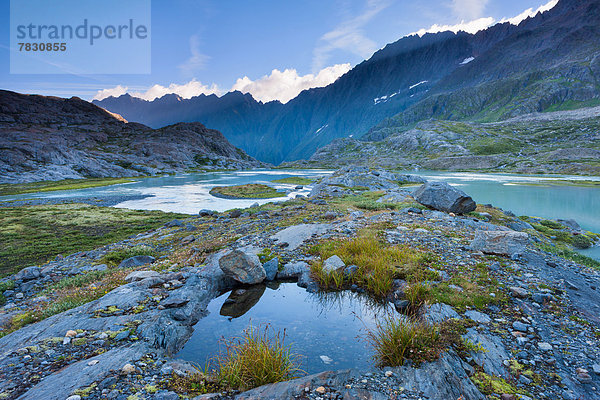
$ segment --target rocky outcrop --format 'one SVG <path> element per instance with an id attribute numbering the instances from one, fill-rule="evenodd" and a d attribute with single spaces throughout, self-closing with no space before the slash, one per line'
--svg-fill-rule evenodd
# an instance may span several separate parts
<path id="1" fill-rule="evenodd" d="M 89 177 L 118 177 L 180 172 L 192 169 L 234 168 L 239 169 L 262 166 L 258 162 L 230 144 L 220 132 L 209 129 L 199 123 L 179 123 L 155 130 L 137 123 L 129 123 L 120 117 L 78 98 L 63 99 L 54 97 L 24 95 L 7 91 L 0 92 L 0 182 L 14 183 Z"/>
<path id="2" fill-rule="evenodd" d="M 413 193 L 413 197 L 421 204 L 436 210 L 461 214 L 467 213 L 476 210 L 476 205 L 472 198 L 462 191 L 451 186 L 444 182 L 428 182 L 422 186 Z"/>
<path id="3" fill-rule="evenodd" d="M 258 257 L 253 254 L 249 254 L 239 250 L 234 250 L 220 258 L 219 263 L 220 267 L 226 275 L 243 284 L 255 284 L 263 282 L 266 278 L 266 273 Z"/>
<path id="4" fill-rule="evenodd" d="M 481 251 L 488 254 L 505 255 L 511 256 L 517 254 L 524 254 L 528 241 L 528 234 L 524 232 L 517 232 L 509 230 L 489 231 L 484 231 L 480 230 L 475 232 L 475 238 L 471 243 L 470 248 L 475 251 Z"/>

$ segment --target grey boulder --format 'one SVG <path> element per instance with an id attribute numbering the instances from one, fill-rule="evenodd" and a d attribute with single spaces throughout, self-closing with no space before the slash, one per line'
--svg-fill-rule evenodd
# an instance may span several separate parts
<path id="1" fill-rule="evenodd" d="M 235 250 L 220 258 L 219 265 L 222 271 L 228 276 L 241 283 L 248 284 L 255 284 L 263 282 L 266 278 L 266 273 L 259 259 L 256 255 L 243 252 L 239 250 Z"/>
<path id="2" fill-rule="evenodd" d="M 144 265 L 153 263 L 155 260 L 155 258 L 151 256 L 145 255 L 138 255 L 140 256 L 136 256 L 128 258 L 124 260 L 119 264 L 119 268 L 132 268 L 142 266 Z"/>
<path id="3" fill-rule="evenodd" d="M 511 256 L 517 254 L 524 254 L 528 241 L 528 234 L 523 232 L 507 231 L 484 231 L 480 230 L 475 232 L 475 237 L 470 246 L 471 250 L 478 251 L 489 254 L 504 255 Z"/>
<path id="4" fill-rule="evenodd" d="M 471 197 L 462 191 L 451 186 L 445 182 L 433 181 L 426 183 L 417 189 L 413 194 L 414 199 L 421 204 L 439 211 L 450 212 L 462 214 L 476 210 L 476 204 Z"/>
<path id="5" fill-rule="evenodd" d="M 323 264 L 323 269 L 325 272 L 330 273 L 338 270 L 345 267 L 346 266 L 339 256 L 335 255 L 334 255 L 325 260 Z"/>
<path id="6" fill-rule="evenodd" d="M 23 269 L 17 273 L 13 278 L 17 281 L 28 281 L 33 280 L 39 278 L 41 274 L 41 270 L 40 268 L 35 266 L 31 266 Z"/>
<path id="7" fill-rule="evenodd" d="M 135 271 L 131 273 L 125 277 L 125 281 L 129 283 L 139 281 L 147 278 L 151 278 L 160 276 L 159 272 L 154 271 L 150 270 L 148 271 Z"/>
<path id="8" fill-rule="evenodd" d="M 279 260 L 276 256 L 274 258 L 264 263 L 263 266 L 264 269 L 266 274 L 266 279 L 270 281 L 275 279 L 276 276 L 278 271 L 279 264 Z"/>

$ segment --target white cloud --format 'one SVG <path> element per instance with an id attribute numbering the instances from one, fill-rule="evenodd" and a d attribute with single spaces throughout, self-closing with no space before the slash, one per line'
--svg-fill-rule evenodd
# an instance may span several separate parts
<path id="1" fill-rule="evenodd" d="M 282 72 L 275 68 L 270 74 L 253 81 L 246 76 L 237 80 L 231 90 L 238 90 L 244 93 L 250 93 L 256 99 L 265 102 L 274 100 L 278 100 L 285 103 L 297 96 L 303 90 L 318 87 L 326 86 L 335 81 L 336 79 L 350 70 L 351 66 L 348 64 L 339 64 L 322 69 L 317 75 L 309 74 L 300 76 L 295 69 L 286 69 Z"/>
<path id="2" fill-rule="evenodd" d="M 193 76 L 195 72 L 203 68 L 206 64 L 210 57 L 206 55 L 201 53 L 200 48 L 200 40 L 198 35 L 192 35 L 189 40 L 190 51 L 191 55 L 184 63 L 178 66 L 184 75 L 189 76 Z"/>
<path id="3" fill-rule="evenodd" d="M 363 13 L 346 19 L 332 30 L 324 34 L 320 39 L 313 53 L 313 71 L 321 70 L 328 60 L 332 52 L 336 50 L 341 50 L 366 58 L 372 54 L 377 48 L 376 43 L 365 35 L 364 26 L 383 10 L 389 6 L 389 1 L 385 0 L 367 0 L 366 8 Z"/>
<path id="4" fill-rule="evenodd" d="M 451 6 L 454 13 L 457 17 L 463 20 L 472 20 L 480 18 L 482 16 L 486 6 L 489 0 L 452 0 Z"/>
<path id="5" fill-rule="evenodd" d="M 351 69 L 351 64 L 338 64 L 323 69 L 317 74 L 309 74 L 300 76 L 295 69 L 288 69 L 281 71 L 274 69 L 270 75 L 266 75 L 254 81 L 246 76 L 237 80 L 231 90 L 238 90 L 244 93 L 250 93 L 255 99 L 265 102 L 276 100 L 285 103 L 295 97 L 303 90 L 326 86 L 331 83 Z M 116 97 L 128 93 L 132 96 L 151 101 L 164 95 L 173 93 L 187 99 L 202 94 L 208 95 L 212 94 L 221 95 L 226 92 L 214 84 L 208 86 L 194 79 L 184 84 L 170 84 L 169 86 L 155 85 L 144 91 L 137 90 L 131 90 L 126 86 L 119 85 L 113 88 L 99 90 L 92 99 L 99 100 L 112 96 Z"/>
<path id="6" fill-rule="evenodd" d="M 99 90 L 93 98 L 93 100 L 101 100 L 112 96 L 114 97 L 118 97 L 126 93 L 127 93 L 128 87 L 119 85 L 113 88 Z"/>
<path id="7" fill-rule="evenodd" d="M 492 17 L 486 17 L 480 18 L 466 22 L 462 21 L 461 23 L 453 25 L 443 25 L 433 24 L 430 28 L 424 29 L 411 33 L 410 36 L 415 34 L 422 36 L 427 33 L 435 33 L 445 31 L 450 31 L 455 32 L 462 31 L 470 33 L 474 33 L 487 28 L 497 23 L 503 23 L 508 22 L 514 25 L 517 25 L 528 17 L 533 17 L 539 12 L 544 12 L 550 10 L 557 4 L 559 0 L 550 0 L 549 2 L 541 6 L 536 9 L 530 8 L 516 16 L 511 18 L 504 18 L 499 21 Z"/>
<path id="8" fill-rule="evenodd" d="M 108 97 L 113 96 L 117 97 L 128 92 L 131 96 L 150 101 L 168 94 L 176 94 L 186 99 L 203 94 L 209 95 L 214 94 L 220 95 L 224 92 L 215 84 L 208 86 L 194 79 L 184 84 L 171 84 L 167 87 L 156 84 L 145 91 L 129 91 L 128 87 L 126 87 L 119 85 L 113 88 L 101 90 L 92 98 L 95 100 L 101 100 Z"/>

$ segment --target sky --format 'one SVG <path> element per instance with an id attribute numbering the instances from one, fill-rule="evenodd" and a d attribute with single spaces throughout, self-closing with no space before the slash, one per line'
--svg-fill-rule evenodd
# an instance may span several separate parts
<path id="1" fill-rule="evenodd" d="M 0 0 L 0 88 L 25 93 L 32 93 L 65 97 L 76 96 L 89 100 L 127 93 L 149 100 L 172 92 L 187 98 L 204 93 L 221 95 L 231 90 L 241 90 L 264 102 L 273 100 L 288 101 L 304 89 L 327 85 L 384 46 L 410 34 L 444 30 L 463 30 L 474 32 L 498 22 L 507 20 L 516 23 L 539 10 L 546 10 L 556 4 L 557 0 L 312 0 L 295 1 L 267 0 L 240 1 L 228 0 L 151 0 L 151 60 L 150 73 L 136 74 L 10 74 L 10 56 L 17 51 L 10 47 L 10 0 Z M 112 55 L 121 63 L 127 54 Z M 45 4 L 54 5 L 62 0 L 54 0 Z M 106 54 L 108 62 L 112 54 Z"/>

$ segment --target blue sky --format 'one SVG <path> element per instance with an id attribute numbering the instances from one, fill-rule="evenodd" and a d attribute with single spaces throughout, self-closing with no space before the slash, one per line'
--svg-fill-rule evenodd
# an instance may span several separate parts
<path id="1" fill-rule="evenodd" d="M 303 88 L 325 85 L 385 45 L 411 33 L 437 25 L 455 25 L 463 23 L 462 27 L 481 28 L 491 23 L 516 16 L 530 8 L 535 11 L 549 0 L 439 0 L 423 1 L 393 0 L 308 0 L 298 1 L 168 0 L 152 0 L 152 53 L 150 74 L 76 76 L 72 75 L 10 75 L 9 24 L 10 0 L 1 0 L 0 40 L 0 85 L 2 89 L 67 97 L 74 95 L 91 100 L 101 89 L 108 89 L 103 95 L 131 92 L 150 99 L 170 91 L 189 97 L 201 93 L 223 93 L 233 88 L 248 92 L 265 101 L 276 98 L 286 101 Z M 46 2 L 49 6 L 61 1 Z M 160 85 L 147 92 L 154 85 Z"/>

